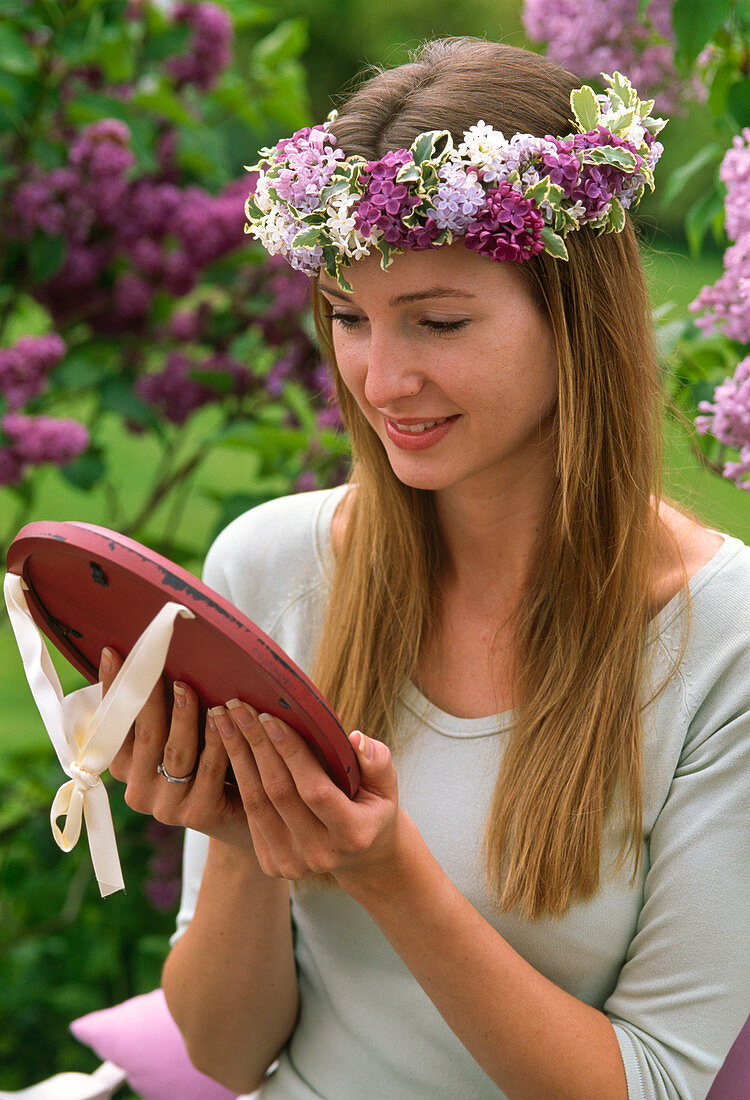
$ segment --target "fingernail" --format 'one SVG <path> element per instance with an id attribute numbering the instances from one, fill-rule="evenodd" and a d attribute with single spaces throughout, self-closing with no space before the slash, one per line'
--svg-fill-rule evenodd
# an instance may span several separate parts
<path id="1" fill-rule="evenodd" d="M 236 731 L 234 724 L 223 706 L 212 707 L 208 714 L 213 718 L 215 725 L 222 737 L 233 737 Z"/>
<path id="2" fill-rule="evenodd" d="M 112 651 L 108 648 L 104 648 L 101 655 L 100 664 L 100 671 L 104 673 L 109 673 L 112 668 Z"/>
<path id="3" fill-rule="evenodd" d="M 283 740 L 284 736 L 284 732 L 283 728 L 277 720 L 273 716 L 263 713 L 258 716 L 263 726 L 265 731 L 270 739 L 275 742 L 279 742 Z"/>
<path id="4" fill-rule="evenodd" d="M 372 746 L 369 740 L 361 731 L 357 731 L 359 735 L 359 748 L 361 753 L 366 759 L 370 759 L 372 755 Z"/>
<path id="5" fill-rule="evenodd" d="M 175 705 L 179 708 L 184 707 L 186 702 L 186 689 L 184 685 L 176 681 L 173 685 L 173 689 Z"/>
<path id="6" fill-rule="evenodd" d="M 243 730 L 249 730 L 254 725 L 254 716 L 245 704 L 238 699 L 233 699 L 228 701 L 226 705 L 232 717 Z"/>
<path id="7" fill-rule="evenodd" d="M 207 713 L 206 722 L 208 728 L 213 731 L 217 730 L 216 722 L 212 713 L 210 709 Z"/>

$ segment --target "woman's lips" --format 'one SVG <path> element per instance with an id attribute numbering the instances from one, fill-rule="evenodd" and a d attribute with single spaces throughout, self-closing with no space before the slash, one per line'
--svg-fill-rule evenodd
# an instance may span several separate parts
<path id="1" fill-rule="evenodd" d="M 402 421 L 384 417 L 385 429 L 390 440 L 402 450 L 415 451 L 426 449 L 441 441 L 451 430 L 459 418 L 459 414 L 435 420 L 417 420 L 412 418 Z"/>

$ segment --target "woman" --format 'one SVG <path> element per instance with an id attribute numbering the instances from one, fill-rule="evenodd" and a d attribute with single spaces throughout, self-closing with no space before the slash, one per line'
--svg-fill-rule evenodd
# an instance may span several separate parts
<path id="1" fill-rule="evenodd" d="M 362 787 L 352 802 L 337 790 L 294 730 L 236 699 L 211 711 L 199 754 L 195 694 L 178 684 L 170 727 L 155 693 L 113 768 L 133 808 L 190 828 L 179 936 L 163 971 L 167 1000 L 197 1066 L 239 1092 L 258 1087 L 277 1055 L 281 1065 L 262 1085 L 263 1097 L 300 1098 L 694 1098 L 703 1097 L 750 1009 L 750 841 L 750 686 L 747 675 L 750 555 L 738 540 L 712 532 L 660 500 L 658 476 L 659 391 L 642 270 L 626 209 L 652 180 L 658 125 L 621 76 L 600 100 L 561 69 L 524 51 L 469 39 L 427 43 L 411 64 L 373 76 L 329 123 L 267 150 L 247 213 L 255 236 L 315 277 L 314 301 L 320 342 L 331 360 L 355 458 L 350 486 L 275 501 L 241 517 L 220 536 L 207 558 L 206 578 L 272 635 L 314 678 L 340 715 L 361 761 Z M 233 766 L 243 804 L 223 786 L 227 760 Z M 120 658 L 107 652 L 102 677 L 107 686 Z"/>

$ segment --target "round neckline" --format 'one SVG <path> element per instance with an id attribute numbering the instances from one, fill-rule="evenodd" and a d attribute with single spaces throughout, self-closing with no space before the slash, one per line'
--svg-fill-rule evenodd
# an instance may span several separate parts
<path id="1" fill-rule="evenodd" d="M 496 714 L 471 718 L 460 718 L 440 709 L 422 694 L 412 681 L 406 681 L 399 693 L 399 701 L 420 721 L 444 736 L 472 738 L 490 736 L 506 731 L 511 727 L 515 709 L 506 710 Z M 674 620 L 681 610 L 687 589 L 692 599 L 744 546 L 742 540 L 726 533 L 709 529 L 721 537 L 724 541 L 709 560 L 688 580 L 650 621 L 647 628 L 646 647 L 650 646 Z M 335 506 L 350 486 L 345 484 L 324 492 L 316 527 L 318 559 L 320 563 L 330 553 L 331 527 Z"/>

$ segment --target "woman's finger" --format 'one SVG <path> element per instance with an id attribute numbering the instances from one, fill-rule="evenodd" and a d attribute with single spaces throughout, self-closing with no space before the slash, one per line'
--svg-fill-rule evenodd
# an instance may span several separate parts
<path id="1" fill-rule="evenodd" d="M 199 705 L 197 694 L 190 686 L 181 682 L 175 682 L 173 686 L 173 704 L 171 721 L 166 743 L 163 748 L 161 764 L 169 776 L 179 779 L 192 779 L 198 760 L 198 739 Z M 170 784 L 163 775 L 169 786 L 179 787 L 183 784 L 174 783 Z"/>
<path id="2" fill-rule="evenodd" d="M 124 782 L 128 780 L 132 763 L 132 757 L 134 738 L 134 732 L 131 728 L 113 759 L 109 769 L 113 777 L 118 780 Z M 99 670 L 99 679 L 105 694 L 110 688 L 123 663 L 123 659 L 119 653 L 107 646 L 102 652 Z"/>

